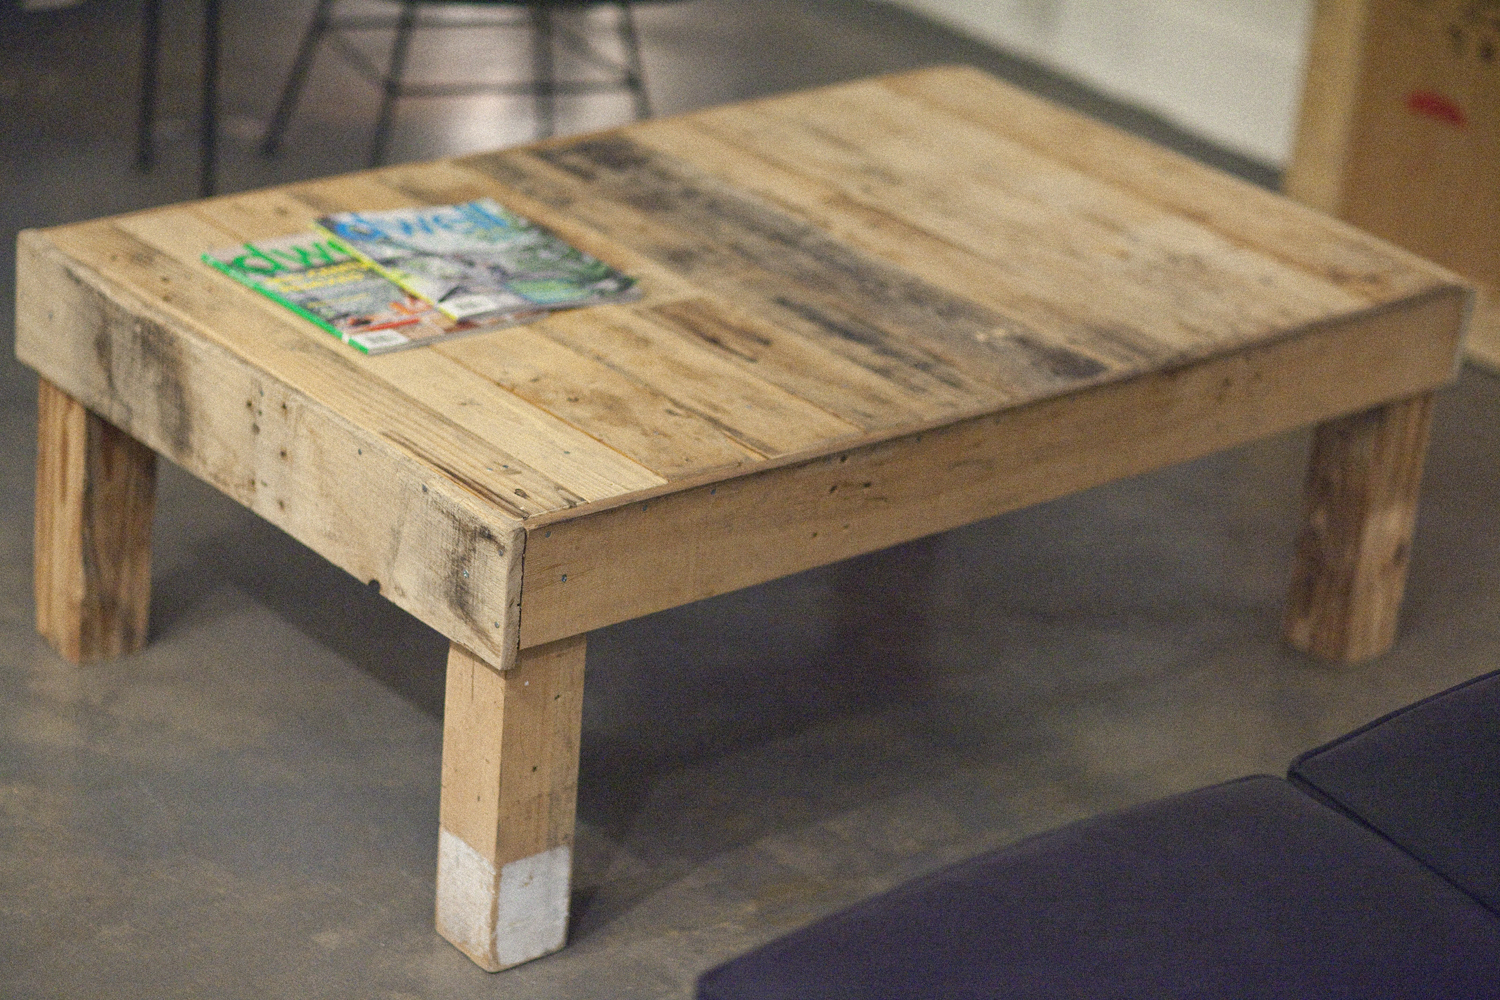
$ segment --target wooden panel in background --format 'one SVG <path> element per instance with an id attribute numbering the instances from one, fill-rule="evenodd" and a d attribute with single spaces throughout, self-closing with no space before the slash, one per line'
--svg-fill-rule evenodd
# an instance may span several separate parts
<path id="1" fill-rule="evenodd" d="M 1288 194 L 1453 269 L 1480 285 L 1481 293 L 1468 346 L 1472 358 L 1500 371 L 1500 4 L 1484 0 L 1318 0 L 1298 138 L 1283 186 Z"/>

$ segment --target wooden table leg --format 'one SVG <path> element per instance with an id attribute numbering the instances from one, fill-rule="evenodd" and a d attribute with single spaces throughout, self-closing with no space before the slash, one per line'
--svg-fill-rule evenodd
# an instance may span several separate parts
<path id="1" fill-rule="evenodd" d="M 586 639 L 581 636 L 521 651 L 516 668 L 501 673 L 456 644 L 451 647 L 447 671 L 436 917 L 438 932 L 484 968 L 493 972 L 548 954 L 564 945 L 568 919 Z"/>
<path id="2" fill-rule="evenodd" d="M 1392 646 L 1409 562 L 1419 488 L 1431 422 L 1432 394 L 1424 394 L 1322 424 L 1315 433 L 1305 488 L 1304 521 L 1299 539 L 1285 625 L 1287 640 L 1299 650 L 1331 660 L 1354 661 L 1378 655 Z"/>
<path id="3" fill-rule="evenodd" d="M 44 378 L 39 382 L 38 439 L 35 529 L 35 596 L 37 629 L 62 656 L 76 663 L 134 652 L 146 643 L 150 589 L 150 544 L 155 495 L 155 453 L 93 413 Z"/>

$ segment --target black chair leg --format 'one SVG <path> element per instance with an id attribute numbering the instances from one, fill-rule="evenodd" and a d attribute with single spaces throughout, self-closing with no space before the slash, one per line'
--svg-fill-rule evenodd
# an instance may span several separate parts
<path id="1" fill-rule="evenodd" d="M 266 134 L 261 145 L 263 155 L 273 155 L 279 146 L 305 82 L 306 76 L 317 48 L 328 27 L 333 0 L 320 0 L 314 16 L 302 40 L 290 74 L 285 84 Z"/>
<path id="2" fill-rule="evenodd" d="M 204 0 L 204 27 L 200 122 L 200 197 L 209 197 L 214 193 L 216 172 L 218 129 L 218 66 L 220 50 L 220 0 Z"/>
<path id="3" fill-rule="evenodd" d="M 158 78 L 158 66 L 160 46 L 160 0 L 146 0 L 143 5 L 142 40 L 140 63 L 140 99 L 137 136 L 136 167 L 142 171 L 149 170 L 154 160 L 154 131 Z"/>
<path id="4" fill-rule="evenodd" d="M 537 133 L 539 138 L 549 138 L 555 133 L 555 104 L 556 90 L 554 68 L 551 11 L 544 5 L 534 5 L 529 8 L 533 29 L 533 82 L 537 120 Z"/>
<path id="5" fill-rule="evenodd" d="M 620 15 L 619 32 L 625 49 L 626 65 L 626 85 L 633 97 L 635 113 L 638 120 L 651 117 L 651 109 L 646 88 L 639 41 L 630 0 L 619 0 Z"/>
<path id="6" fill-rule="evenodd" d="M 383 82 L 383 95 L 371 148 L 370 167 L 378 166 L 383 159 L 389 134 L 395 101 L 399 97 L 410 40 L 416 17 L 416 0 L 404 0 L 392 48 L 388 72 Z"/>

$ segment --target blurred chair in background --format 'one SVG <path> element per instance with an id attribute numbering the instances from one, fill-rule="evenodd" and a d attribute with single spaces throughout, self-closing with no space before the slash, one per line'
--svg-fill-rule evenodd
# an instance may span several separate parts
<path id="1" fill-rule="evenodd" d="M 381 88 L 383 96 L 371 145 L 370 165 L 378 165 L 385 155 L 396 100 L 407 97 L 442 97 L 486 93 L 529 95 L 535 99 L 538 137 L 546 138 L 555 131 L 556 97 L 623 89 L 632 96 L 636 117 L 648 117 L 650 112 L 631 0 L 401 0 L 395 15 L 335 14 L 336 0 L 320 0 L 304 36 L 262 144 L 262 151 L 270 156 L 279 146 L 306 81 L 308 70 L 319 47 L 326 39 L 359 73 Z M 502 28 L 507 26 L 531 30 L 531 77 L 523 81 L 417 84 L 404 80 L 412 33 L 417 29 Z M 575 11 L 606 6 L 616 8 L 615 31 L 623 57 L 616 59 L 600 51 L 584 34 L 558 22 L 554 16 L 560 8 Z M 347 32 L 395 29 L 388 64 L 383 71 L 346 37 Z M 420 8 L 481 7 L 514 7 L 521 16 L 511 20 L 438 18 L 419 20 Z M 559 47 L 604 73 L 603 77 L 558 80 L 556 61 Z"/>

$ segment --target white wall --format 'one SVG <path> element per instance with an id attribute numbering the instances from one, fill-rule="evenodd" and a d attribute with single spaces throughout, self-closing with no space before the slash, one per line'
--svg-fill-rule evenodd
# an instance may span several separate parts
<path id="1" fill-rule="evenodd" d="M 1290 152 L 1313 0 L 895 0 L 997 47 L 1032 59 L 1121 99 L 1153 111 L 1202 137 L 1267 164 L 1283 166 Z"/>

